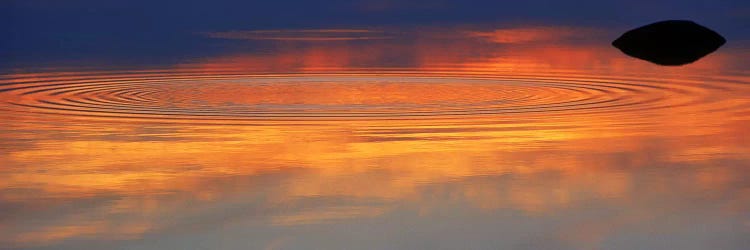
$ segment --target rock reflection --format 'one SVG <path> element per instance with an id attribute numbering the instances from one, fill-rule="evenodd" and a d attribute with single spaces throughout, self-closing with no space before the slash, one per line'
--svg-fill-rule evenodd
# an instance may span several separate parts
<path id="1" fill-rule="evenodd" d="M 616 47 L 628 55 L 662 65 L 668 65 L 677 66 L 692 63 L 715 51 L 720 47 L 725 44 L 726 40 L 720 35 L 714 31 L 690 21 L 682 20 L 670 20 L 650 24 L 627 32 L 611 43 Z"/>

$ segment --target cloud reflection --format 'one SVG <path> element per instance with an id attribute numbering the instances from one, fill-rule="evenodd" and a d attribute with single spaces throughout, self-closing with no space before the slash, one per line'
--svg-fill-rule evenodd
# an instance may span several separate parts
<path id="1" fill-rule="evenodd" d="M 268 40 L 291 41 L 342 41 L 361 40 L 388 39 L 392 37 L 387 33 L 382 31 L 359 29 L 312 29 L 308 30 L 263 30 L 241 31 L 207 32 L 203 34 L 211 38 L 249 40 Z"/>
<path id="2" fill-rule="evenodd" d="M 473 31 L 467 32 L 469 36 L 485 39 L 494 43 L 507 44 L 529 43 L 540 42 L 559 42 L 573 38 L 585 38 L 595 33 L 590 30 L 586 30 L 581 28 L 563 27 L 533 27 L 529 28 L 526 27 L 522 28 L 515 28 L 499 29 L 487 31 Z"/>

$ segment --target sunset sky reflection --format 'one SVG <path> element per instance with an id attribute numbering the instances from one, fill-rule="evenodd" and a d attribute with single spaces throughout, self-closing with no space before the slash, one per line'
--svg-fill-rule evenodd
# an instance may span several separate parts
<path id="1" fill-rule="evenodd" d="M 445 27 L 383 26 L 371 29 L 350 28 L 208 27 L 188 36 L 223 48 L 143 65 L 96 64 L 102 59 L 88 58 L 69 65 L 48 62 L 27 68 L 20 58 L 2 71 L 0 83 L 0 247 L 24 249 L 180 249 L 188 247 L 230 249 L 408 249 L 413 248 L 598 249 L 739 249 L 750 244 L 750 173 L 750 79 L 744 59 L 750 55 L 740 42 L 685 67 L 663 67 L 625 56 L 607 43 L 616 33 L 600 27 L 567 25 L 453 25 Z M 454 1 L 405 5 L 387 1 L 360 1 L 355 5 L 364 12 L 388 11 L 393 15 L 416 8 L 439 8 Z M 54 3 L 33 0 L 27 4 L 16 3 L 17 9 L 35 13 Z"/>

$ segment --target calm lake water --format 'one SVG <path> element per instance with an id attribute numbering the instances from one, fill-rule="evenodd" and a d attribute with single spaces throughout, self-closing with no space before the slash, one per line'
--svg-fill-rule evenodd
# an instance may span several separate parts
<path id="1" fill-rule="evenodd" d="M 525 26 L 508 28 L 441 28 L 398 30 L 304 30 L 196 32 L 195 36 L 213 43 L 222 50 L 136 63 L 107 58 L 52 60 L 41 64 L 21 63 L 5 68 L 0 80 L 0 248 L 19 249 L 746 249 L 750 244 L 750 68 L 750 42 L 732 42 L 696 63 L 681 67 L 665 67 L 630 58 L 608 44 L 620 34 L 603 29 Z"/>

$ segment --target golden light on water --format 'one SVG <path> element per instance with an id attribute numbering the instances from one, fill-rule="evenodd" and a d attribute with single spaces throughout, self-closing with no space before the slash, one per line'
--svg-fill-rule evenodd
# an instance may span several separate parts
<path id="1" fill-rule="evenodd" d="M 742 53 L 717 53 L 684 68 L 665 68 L 627 58 L 607 46 L 561 42 L 557 37 L 569 37 L 574 33 L 548 29 L 492 30 L 464 39 L 419 39 L 403 44 L 385 40 L 365 43 L 288 45 L 268 54 L 236 54 L 207 58 L 165 68 L 133 71 L 26 73 L 4 75 L 0 81 L 0 116 L 3 120 L 0 168 L 1 243 L 7 246 L 52 246 L 76 240 L 134 240 L 162 236 L 170 238 L 216 230 L 249 235 L 258 248 L 294 243 L 296 228 L 343 225 L 354 227 L 353 232 L 331 230 L 340 235 L 357 235 L 355 221 L 402 233 L 403 228 L 378 224 L 397 220 L 411 227 L 453 217 L 468 221 L 494 221 L 501 228 L 505 212 L 533 221 L 543 217 L 556 222 L 541 222 L 545 237 L 579 248 L 595 248 L 616 233 L 637 231 L 646 223 L 653 232 L 671 232 L 693 221 L 672 218 L 697 218 L 698 223 L 715 223 L 749 230 L 750 188 L 746 171 L 750 159 L 750 76 L 738 70 Z M 451 226 L 434 234 L 449 237 L 461 231 Z M 594 211 L 596 219 L 568 219 Z M 281 231 L 255 239 L 251 232 Z M 518 41 L 504 40 L 513 32 L 524 34 Z M 403 62 L 390 62 L 395 53 Z"/>

